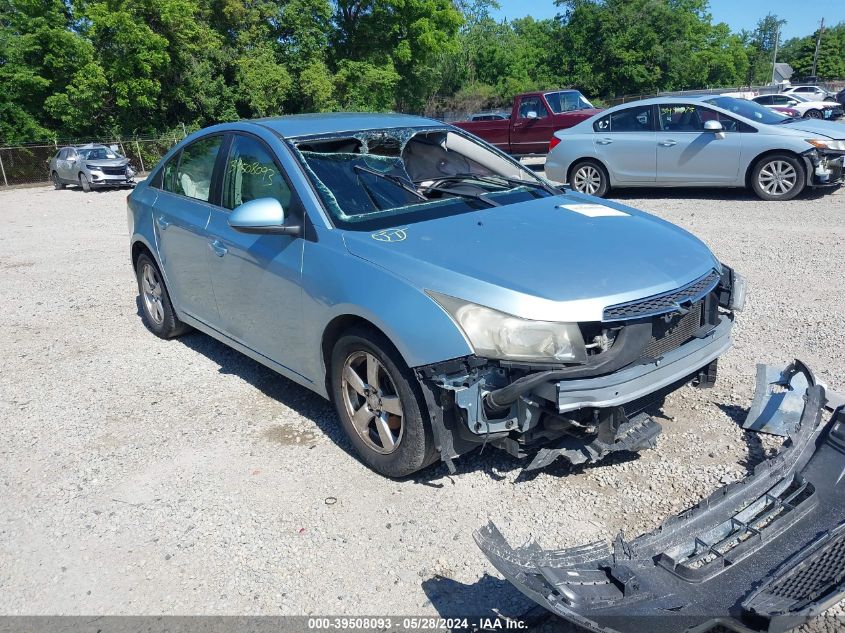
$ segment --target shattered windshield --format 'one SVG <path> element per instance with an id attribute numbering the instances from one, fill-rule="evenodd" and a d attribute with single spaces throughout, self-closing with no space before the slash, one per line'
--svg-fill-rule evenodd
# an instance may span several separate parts
<path id="1" fill-rule="evenodd" d="M 593 106 L 579 91 L 563 91 L 544 94 L 549 105 L 555 114 L 593 108 Z"/>
<path id="2" fill-rule="evenodd" d="M 336 224 L 343 228 L 366 231 L 479 210 L 555 195 L 560 192 L 508 156 L 481 144 L 451 128 L 400 128 L 318 137 L 302 137 L 288 140 Z"/>
<path id="3" fill-rule="evenodd" d="M 94 160 L 113 159 L 120 158 L 120 156 L 110 149 L 103 147 L 96 147 L 94 148 L 86 148 L 77 150 L 80 156 L 88 160 Z"/>

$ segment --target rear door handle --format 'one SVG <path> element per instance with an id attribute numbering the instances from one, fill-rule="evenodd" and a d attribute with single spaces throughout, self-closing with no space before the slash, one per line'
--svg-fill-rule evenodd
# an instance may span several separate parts
<path id="1" fill-rule="evenodd" d="M 677 144 L 677 141 L 673 140 L 665 140 L 667 141 L 662 141 L 658 144 L 663 147 L 671 147 Z"/>
<path id="2" fill-rule="evenodd" d="M 228 248 L 219 240 L 215 239 L 215 240 L 209 243 L 209 246 L 214 253 L 219 257 L 225 256 L 228 252 Z"/>
<path id="3" fill-rule="evenodd" d="M 608 145 L 612 143 L 612 139 L 606 138 L 602 138 L 604 139 L 597 140 L 596 143 L 600 145 Z"/>
<path id="4" fill-rule="evenodd" d="M 171 224 L 172 223 L 167 220 L 166 220 L 164 216 L 158 216 L 156 219 L 156 223 L 161 230 L 166 230 Z"/>

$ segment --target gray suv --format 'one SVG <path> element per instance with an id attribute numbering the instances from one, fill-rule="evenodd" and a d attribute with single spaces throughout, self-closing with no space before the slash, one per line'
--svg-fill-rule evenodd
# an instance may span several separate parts
<path id="1" fill-rule="evenodd" d="M 59 150 L 50 162 L 50 177 L 56 189 L 62 189 L 69 184 L 79 185 L 86 193 L 94 188 L 107 187 L 134 186 L 135 173 L 126 157 L 120 155 L 109 147 L 102 145 L 89 144 L 81 147 L 66 147 Z"/>

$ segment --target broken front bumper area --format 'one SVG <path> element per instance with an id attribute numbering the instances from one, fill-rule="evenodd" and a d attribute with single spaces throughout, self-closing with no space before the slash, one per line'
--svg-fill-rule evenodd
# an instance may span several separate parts
<path id="1" fill-rule="evenodd" d="M 845 596 L 845 414 L 840 407 L 825 424 L 822 420 L 827 399 L 822 385 L 808 386 L 805 405 L 797 427 L 775 457 L 760 464 L 746 480 L 725 486 L 694 507 L 670 519 L 653 532 L 627 542 L 620 535 L 612 545 L 601 542 L 559 551 L 542 550 L 536 543 L 512 549 L 492 523 L 475 533 L 476 541 L 493 565 L 524 594 L 556 614 L 593 631 L 653 632 L 696 631 L 783 631 L 813 618 Z"/>

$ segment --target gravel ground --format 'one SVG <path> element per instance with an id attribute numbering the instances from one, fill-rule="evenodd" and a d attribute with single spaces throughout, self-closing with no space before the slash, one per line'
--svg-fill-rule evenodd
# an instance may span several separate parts
<path id="1" fill-rule="evenodd" d="M 611 537 L 622 528 L 629 537 L 655 527 L 667 514 L 679 511 L 724 483 L 743 477 L 777 442 L 743 433 L 737 424 L 751 400 L 756 362 L 782 363 L 799 356 L 832 387 L 845 388 L 845 346 L 841 335 L 845 305 L 845 190 L 785 203 L 763 203 L 744 192 L 684 190 L 618 192 L 615 197 L 681 225 L 703 238 L 718 256 L 748 277 L 752 293 L 736 328 L 736 346 L 722 360 L 717 388 L 705 392 L 686 387 L 669 398 L 658 449 L 574 471 L 558 463 L 533 478 L 519 478 L 520 462 L 494 450 L 464 457 L 454 478 L 440 465 L 409 481 L 395 482 L 376 476 L 353 459 L 330 404 L 206 336 L 195 333 L 167 343 L 149 334 L 140 321 L 126 235 L 125 190 L 84 194 L 41 187 L 0 192 L 0 325 L 2 329 L 0 504 L 0 614 L 378 614 L 457 615 L 523 612 L 531 605 L 494 571 L 475 546 L 470 533 L 491 517 L 514 543 L 535 535 L 546 548 Z"/>

